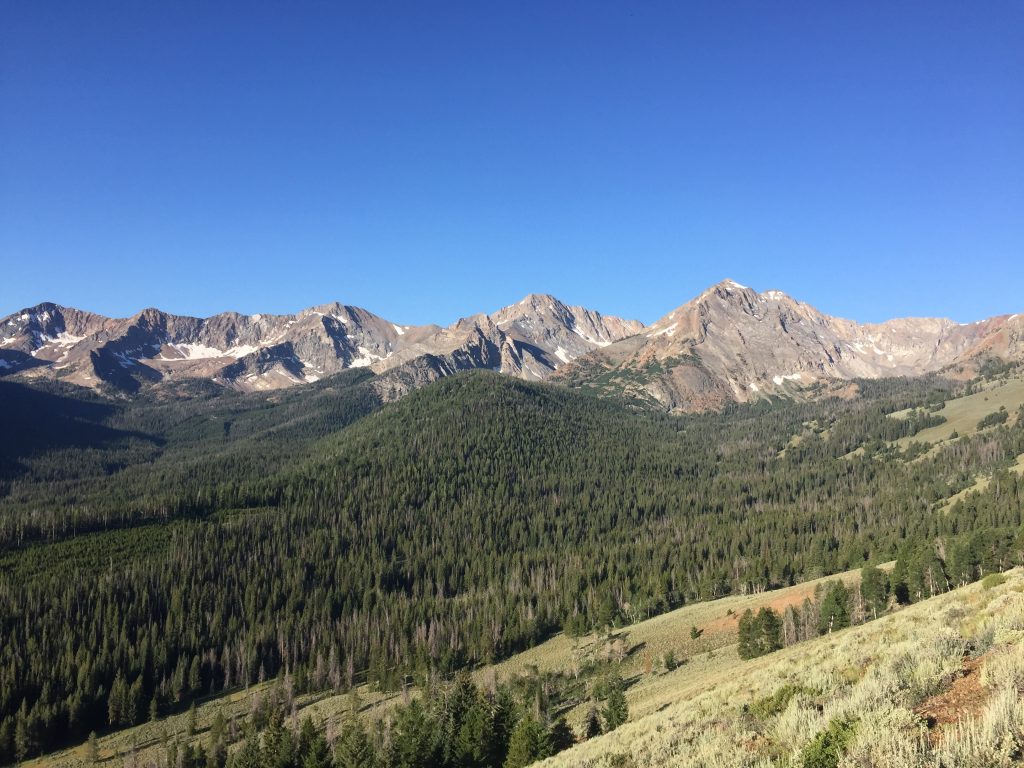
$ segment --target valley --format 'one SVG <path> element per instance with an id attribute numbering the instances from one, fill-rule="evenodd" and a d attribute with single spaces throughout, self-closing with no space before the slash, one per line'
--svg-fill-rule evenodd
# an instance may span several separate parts
<path id="1" fill-rule="evenodd" d="M 10 596 L 0 649 L 0 737 L 25 757 L 77 744 L 63 759 L 81 758 L 85 735 L 96 730 L 100 754 L 148 750 L 195 719 L 197 734 L 220 706 L 243 728 L 257 692 L 264 708 L 283 694 L 269 680 L 288 680 L 296 706 L 335 733 L 351 727 L 349 690 L 357 690 L 370 741 L 383 749 L 389 711 L 406 718 L 404 701 L 428 691 L 428 703 L 468 669 L 484 691 L 504 680 L 519 708 L 538 684 L 565 727 L 578 734 L 588 719 L 593 687 L 612 671 L 623 679 L 630 716 L 644 718 L 732 675 L 738 615 L 769 603 L 783 616 L 814 589 L 803 582 L 842 573 L 854 581 L 863 562 L 891 562 L 891 607 L 918 602 L 1017 562 L 1021 541 L 1021 476 L 1007 471 L 1024 451 L 1024 426 L 1018 410 L 999 423 L 935 445 L 898 443 L 932 428 L 938 413 L 978 407 L 974 391 L 1016 391 L 1014 368 L 961 384 L 938 378 L 857 380 L 858 396 L 754 403 L 708 414 L 671 415 L 556 385 L 527 383 L 492 372 L 462 372 L 387 404 L 376 394 L 372 371 L 354 371 L 279 393 L 240 393 L 211 384 L 181 384 L 119 400 L 66 387 L 0 383 L 21 437 L 4 447 L 0 587 Z M 976 486 L 977 477 L 997 475 L 1000 482 Z"/>

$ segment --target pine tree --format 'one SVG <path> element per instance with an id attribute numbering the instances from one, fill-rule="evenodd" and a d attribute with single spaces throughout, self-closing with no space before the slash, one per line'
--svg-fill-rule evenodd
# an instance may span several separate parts
<path id="1" fill-rule="evenodd" d="M 603 629 L 610 635 L 618 619 L 619 609 L 618 604 L 610 590 L 604 593 L 599 603 L 596 618 L 598 628 Z"/>
<path id="2" fill-rule="evenodd" d="M 227 726 L 222 709 L 218 707 L 210 727 L 208 736 L 207 763 L 208 768 L 219 768 L 225 764 L 227 756 Z"/>
<path id="3" fill-rule="evenodd" d="M 910 561 L 913 555 L 914 545 L 913 541 L 908 540 L 901 545 L 894 568 L 890 576 L 892 590 L 897 602 L 904 605 L 909 604 L 913 601 L 909 584 Z"/>
<path id="4" fill-rule="evenodd" d="M 284 716 L 281 710 L 275 708 L 263 735 L 263 760 L 267 768 L 289 768 L 293 765 L 295 758 L 295 742 L 292 732 L 284 726 Z"/>
<path id="5" fill-rule="evenodd" d="M 588 740 L 602 734 L 602 728 L 597 709 L 596 707 L 592 705 L 587 715 L 584 725 L 584 738 Z"/>
<path id="6" fill-rule="evenodd" d="M 188 710 L 186 727 L 188 735 L 194 735 L 198 729 L 198 717 L 195 702 L 193 701 L 190 705 Z"/>
<path id="7" fill-rule="evenodd" d="M 392 761 L 395 768 L 434 768 L 440 765 L 440 742 L 435 723 L 428 715 L 419 699 L 414 699 L 399 711 L 392 735 Z M 339 768 L 342 764 L 339 758 Z"/>
<path id="8" fill-rule="evenodd" d="M 359 718 L 351 714 L 343 724 L 342 734 L 337 744 L 335 758 L 337 768 L 372 768 L 375 762 L 373 748 Z M 316 768 L 316 766 L 304 765 L 304 768 Z"/>
<path id="9" fill-rule="evenodd" d="M 87 760 L 92 764 L 98 763 L 99 759 L 99 751 L 97 735 L 95 731 L 91 731 L 88 738 L 86 755 L 87 753 Z"/>
<path id="10" fill-rule="evenodd" d="M 123 714 L 123 719 L 127 725 L 135 725 L 139 723 L 143 714 L 142 710 L 144 698 L 141 675 L 137 677 L 128 690 L 125 702 L 125 710 Z"/>
<path id="11" fill-rule="evenodd" d="M 9 716 L 0 720 L 0 760 L 5 763 L 13 762 L 14 756 L 13 744 L 14 734 L 14 720 Z"/>
<path id="12" fill-rule="evenodd" d="M 230 761 L 230 768 L 264 768 L 263 754 L 259 738 L 252 727 L 250 726 L 243 741 L 242 746 L 233 756 Z"/>
<path id="13" fill-rule="evenodd" d="M 493 738 L 491 750 L 491 765 L 498 766 L 503 765 L 507 756 L 509 743 L 511 736 L 516 724 L 516 707 L 514 699 L 510 690 L 504 686 L 499 688 L 492 707 L 492 730 Z"/>
<path id="14" fill-rule="evenodd" d="M 885 574 L 875 566 L 869 564 L 862 567 L 860 589 L 865 610 L 875 620 L 879 615 L 884 612 L 887 604 L 887 586 Z"/>
<path id="15" fill-rule="evenodd" d="M 524 768 L 534 762 L 549 756 L 551 751 L 549 736 L 546 730 L 530 715 L 525 715 L 519 722 L 512 734 L 509 745 L 508 755 L 502 768 Z"/>
<path id="16" fill-rule="evenodd" d="M 755 617 L 751 609 L 747 609 L 742 615 L 739 620 L 738 629 L 738 654 L 741 659 L 751 659 L 758 655 L 757 629 Z"/>
<path id="17" fill-rule="evenodd" d="M 307 747 L 301 763 L 301 768 L 333 768 L 335 764 L 332 758 L 330 750 L 325 738 L 319 734 L 314 737 Z M 367 751 L 362 757 L 362 762 L 344 764 L 344 768 L 352 768 L 353 765 L 357 765 L 361 768 L 373 768 L 372 754 L 369 750 L 369 746 L 367 743 Z"/>
<path id="18" fill-rule="evenodd" d="M 114 727 L 127 723 L 126 714 L 126 707 L 128 696 L 128 689 L 123 675 L 118 671 L 111 688 L 108 698 L 108 724 Z"/>
<path id="19" fill-rule="evenodd" d="M 838 580 L 830 583 L 821 602 L 818 629 L 819 634 L 826 634 L 850 626 L 849 592 L 844 583 Z"/>
<path id="20" fill-rule="evenodd" d="M 318 733 L 311 717 L 307 715 L 303 719 L 300 726 L 297 741 L 297 751 L 300 761 L 304 760 L 311 747 L 312 744 Z"/>
<path id="21" fill-rule="evenodd" d="M 189 670 L 188 684 L 190 695 L 195 696 L 201 693 L 200 660 L 198 656 L 193 656 L 191 662 Z"/>
<path id="22" fill-rule="evenodd" d="M 456 736 L 454 753 L 456 764 L 468 768 L 483 768 L 489 764 L 494 739 L 492 715 L 489 708 L 479 695 L 465 713 L 461 726 Z"/>
<path id="23" fill-rule="evenodd" d="M 604 710 L 605 732 L 611 732 L 628 720 L 628 706 L 625 696 L 623 683 L 617 673 L 609 678 L 607 685 L 607 696 L 606 705 Z"/>
<path id="24" fill-rule="evenodd" d="M 552 754 L 556 754 L 569 748 L 575 744 L 575 736 L 563 717 L 559 717 L 551 727 L 550 736 L 550 741 Z"/>
<path id="25" fill-rule="evenodd" d="M 760 656 L 782 648 L 782 623 L 778 614 L 769 607 L 762 607 L 758 613 L 756 622 L 757 644 Z"/>
<path id="26" fill-rule="evenodd" d="M 468 712 L 477 700 L 478 692 L 467 671 L 462 671 L 458 675 L 444 697 L 441 724 L 442 753 L 445 763 L 449 765 L 461 765 L 461 760 L 459 740 L 462 727 Z M 472 748 L 467 744 L 466 749 Z"/>

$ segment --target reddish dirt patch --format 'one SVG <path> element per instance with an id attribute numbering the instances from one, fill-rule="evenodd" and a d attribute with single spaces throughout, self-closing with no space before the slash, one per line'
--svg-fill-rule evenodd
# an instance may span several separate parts
<path id="1" fill-rule="evenodd" d="M 771 592 L 763 593 L 765 601 L 755 606 L 750 607 L 755 614 L 762 607 L 769 607 L 781 616 L 790 605 L 798 609 L 806 598 L 814 598 L 814 589 L 809 587 L 785 595 L 773 597 Z M 715 619 L 702 626 L 706 634 L 714 634 L 725 631 L 735 631 L 742 612 L 734 612 L 735 613 Z"/>
<path id="2" fill-rule="evenodd" d="M 966 716 L 980 714 L 989 698 L 989 692 L 980 682 L 980 669 L 984 662 L 984 657 L 965 660 L 959 676 L 953 681 L 948 690 L 931 697 L 914 709 L 915 713 L 925 719 L 931 731 L 931 739 L 935 742 L 941 741 L 941 727 L 957 722 Z"/>

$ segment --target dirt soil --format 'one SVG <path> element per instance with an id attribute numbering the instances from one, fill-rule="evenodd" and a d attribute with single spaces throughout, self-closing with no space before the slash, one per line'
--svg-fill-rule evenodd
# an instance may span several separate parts
<path id="1" fill-rule="evenodd" d="M 956 722 L 969 715 L 977 715 L 982 712 L 989 697 L 989 692 L 980 682 L 980 669 L 984 662 L 984 657 L 965 660 L 960 674 L 945 692 L 930 697 L 913 710 L 927 722 L 934 742 L 941 741 L 943 727 Z"/>

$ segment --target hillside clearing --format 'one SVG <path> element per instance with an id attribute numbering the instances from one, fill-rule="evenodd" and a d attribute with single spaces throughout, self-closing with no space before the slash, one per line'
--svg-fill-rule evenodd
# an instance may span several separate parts
<path id="1" fill-rule="evenodd" d="M 946 765 L 1016 765 L 1024 730 L 1024 703 L 1017 692 L 1024 676 L 1024 570 L 1009 571 L 1006 583 L 988 590 L 979 582 L 914 605 L 874 621 L 815 639 L 732 667 L 729 675 L 711 679 L 700 693 L 681 688 L 669 705 L 547 760 L 540 765 L 597 768 L 616 766 L 768 766 L 802 764 L 815 745 L 830 738 L 822 734 L 844 729 L 849 736 L 836 747 L 843 761 L 831 765 L 917 766 Z M 786 703 L 775 710 L 752 705 L 784 692 Z"/>
<path id="2" fill-rule="evenodd" d="M 926 443 L 937 443 L 950 439 L 954 432 L 962 436 L 971 435 L 978 431 L 978 421 L 1003 407 L 1012 414 L 1024 403 L 1024 379 L 1012 379 L 968 395 L 947 401 L 942 409 L 934 413 L 947 419 L 943 424 L 927 428 L 912 436 L 899 439 L 895 444 L 903 450 L 912 442 Z M 907 412 L 901 412 L 890 415 L 898 419 Z"/>
<path id="3" fill-rule="evenodd" d="M 777 590 L 695 603 L 613 631 L 610 635 L 592 634 L 574 640 L 563 633 L 504 661 L 474 671 L 478 684 L 541 672 L 568 673 L 588 661 L 618 660 L 622 676 L 631 683 L 626 694 L 633 719 L 655 712 L 685 696 L 695 695 L 727 681 L 742 663 L 736 653 L 737 618 L 746 610 L 769 606 L 780 612 L 790 605 L 798 605 L 820 585 L 839 578 L 849 585 L 859 582 L 860 570 L 853 570 Z M 140 766 L 163 758 L 165 743 L 175 735 L 187 742 L 189 714 L 185 712 L 98 737 L 100 765 L 120 768 L 120 760 L 133 758 Z M 228 721 L 246 718 L 272 686 L 269 682 L 201 702 L 196 709 L 196 740 L 202 740 L 219 709 Z M 318 693 L 297 697 L 297 715 L 300 719 L 308 715 L 329 732 L 337 732 L 352 703 L 351 694 Z M 356 691 L 363 717 L 372 720 L 383 718 L 406 697 L 399 693 L 382 694 L 363 686 Z M 22 763 L 33 768 L 82 768 L 90 764 L 85 743 Z M 571 726 L 578 728 L 586 713 L 587 701 L 563 712 Z M 670 672 L 648 670 L 660 665 L 666 652 L 673 651 L 681 666 Z M 696 627 L 700 637 L 691 638 L 691 627 Z M 412 688 L 407 695 L 419 695 Z M 891 568 L 892 562 L 880 567 Z"/>

